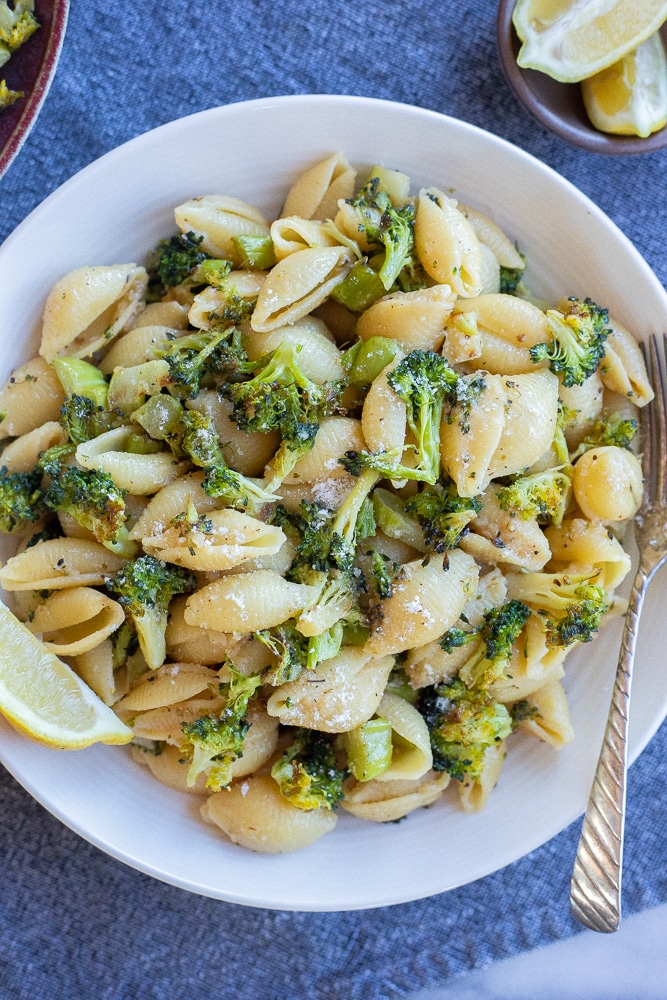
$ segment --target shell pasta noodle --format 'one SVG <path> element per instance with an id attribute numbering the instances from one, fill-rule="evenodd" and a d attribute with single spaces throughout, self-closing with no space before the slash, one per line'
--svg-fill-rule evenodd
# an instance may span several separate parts
<path id="1" fill-rule="evenodd" d="M 640 505 L 643 486 L 637 451 L 638 411 L 653 395 L 636 338 L 584 292 L 549 304 L 530 295 L 530 247 L 518 248 L 489 212 L 457 201 L 445 175 L 414 191 L 407 175 L 379 164 L 362 172 L 336 150 L 295 177 L 277 219 L 230 193 L 197 193 L 174 209 L 174 227 L 140 262 L 102 266 L 93 261 L 61 277 L 45 301 L 40 354 L 13 372 L 0 394 L 0 527 L 16 544 L 0 575 L 15 614 L 133 730 L 132 757 L 167 787 L 200 798 L 202 817 L 216 834 L 246 849 L 275 854 L 305 848 L 343 822 L 387 823 L 434 804 L 446 829 L 448 810 L 479 811 L 502 782 L 504 760 L 517 742 L 538 738 L 552 755 L 575 739 L 568 706 L 569 651 L 590 640 L 624 605 L 616 591 L 631 568 L 622 533 Z"/>

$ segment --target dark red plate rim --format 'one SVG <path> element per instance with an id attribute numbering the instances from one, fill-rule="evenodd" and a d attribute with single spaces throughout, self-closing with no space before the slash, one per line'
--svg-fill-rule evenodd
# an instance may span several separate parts
<path id="1" fill-rule="evenodd" d="M 2 69 L 1 76 L 5 78 L 9 87 L 24 92 L 26 96 L 0 114 L 0 177 L 4 174 L 18 153 L 38 115 L 55 73 L 64 38 L 69 8 L 69 0 L 35 0 L 35 12 L 41 26 Z"/>

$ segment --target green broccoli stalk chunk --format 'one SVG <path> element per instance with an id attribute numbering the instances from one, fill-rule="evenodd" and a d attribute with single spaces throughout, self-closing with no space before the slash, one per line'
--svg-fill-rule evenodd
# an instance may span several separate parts
<path id="1" fill-rule="evenodd" d="M 244 738 L 250 726 L 247 716 L 249 702 L 255 697 L 262 682 L 261 675 L 246 677 L 235 669 L 231 663 L 226 663 L 231 678 L 230 682 L 219 685 L 219 691 L 226 701 L 219 715 L 203 715 L 191 722 L 182 724 L 183 740 L 179 749 L 184 759 L 190 763 L 187 779 L 188 788 L 194 786 L 200 774 L 207 772 L 206 787 L 216 792 L 228 786 L 232 779 L 231 765 L 243 755 Z"/>
<path id="2" fill-rule="evenodd" d="M 271 775 L 278 785 L 281 794 L 296 808 L 307 811 L 323 808 L 334 810 L 344 796 L 342 784 L 347 772 L 339 767 L 331 739 L 327 734 L 313 730 L 300 729 L 295 732 L 294 741 L 272 768 Z"/>
<path id="3" fill-rule="evenodd" d="M 145 555 L 129 561 L 112 577 L 106 581 L 107 589 L 118 595 L 118 601 L 125 609 L 135 627 L 140 647 L 149 668 L 156 669 L 164 662 L 166 655 L 165 633 L 168 619 L 168 609 L 171 599 L 178 594 L 190 593 L 196 589 L 197 579 L 195 574 L 180 567 L 162 563 L 153 556 Z"/>
<path id="4" fill-rule="evenodd" d="M 484 688 L 476 687 L 470 690 L 462 680 L 456 679 L 423 689 L 418 706 L 429 730 L 433 756 L 433 768 L 437 771 L 446 771 L 456 780 L 463 781 L 467 778 L 478 779 L 482 774 L 486 751 L 512 733 L 512 720 L 509 712 L 503 704 L 495 702 Z"/>
<path id="5" fill-rule="evenodd" d="M 569 305 L 566 314 L 550 309 L 546 314 L 553 335 L 550 342 L 537 344 L 529 349 L 533 362 L 548 361 L 552 371 L 561 376 L 564 387 L 580 385 L 596 371 L 604 352 L 604 343 L 610 332 L 608 311 L 594 303 L 590 298 L 582 299 L 571 297 L 568 301 Z"/>

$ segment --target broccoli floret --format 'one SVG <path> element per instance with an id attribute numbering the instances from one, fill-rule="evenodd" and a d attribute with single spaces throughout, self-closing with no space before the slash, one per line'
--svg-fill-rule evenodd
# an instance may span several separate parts
<path id="1" fill-rule="evenodd" d="M 415 350 L 405 357 L 387 376 L 390 387 L 407 405 L 407 422 L 415 438 L 416 445 L 407 446 L 416 452 L 417 460 L 414 468 L 400 464 L 403 453 L 385 453 L 377 455 L 364 452 L 348 452 L 341 461 L 345 468 L 354 475 L 359 475 L 362 468 L 370 468 L 393 480 L 410 479 L 434 484 L 438 478 L 440 467 L 440 428 L 444 403 L 447 398 L 455 399 L 460 378 L 443 357 L 431 351 Z"/>
<path id="2" fill-rule="evenodd" d="M 512 586 L 515 595 L 532 607 L 544 620 L 547 643 L 552 646 L 568 646 L 576 641 L 587 642 L 593 638 L 593 633 L 599 629 L 602 619 L 608 608 L 607 595 L 602 587 L 591 582 L 598 573 L 554 576 L 542 573 L 529 573 L 518 575 Z"/>
<path id="3" fill-rule="evenodd" d="M 385 253 L 384 260 L 377 274 L 385 290 L 389 290 L 405 267 L 414 263 L 414 224 L 415 212 L 413 204 L 407 204 L 395 209 L 388 194 L 384 191 L 379 190 L 380 184 L 379 178 L 375 177 L 369 180 L 349 202 L 353 208 L 359 222 L 359 229 L 364 232 L 369 243 L 384 247 Z"/>
<path id="4" fill-rule="evenodd" d="M 524 262 L 522 267 L 512 268 L 500 266 L 500 293 L 525 297 L 526 291 L 523 281 L 525 265 L 525 255 L 519 253 Z"/>
<path id="5" fill-rule="evenodd" d="M 62 464 L 57 470 L 44 494 L 44 503 L 50 510 L 62 512 L 72 517 L 83 527 L 92 532 L 96 539 L 101 542 L 112 542 L 117 540 L 126 519 L 124 498 L 125 491 L 116 486 L 112 478 L 107 473 L 94 469 L 82 469 Z M 50 465 L 51 472 L 55 472 L 54 466 Z"/>
<path id="6" fill-rule="evenodd" d="M 509 710 L 512 722 L 513 730 L 516 730 L 523 721 L 539 718 L 539 711 L 536 706 L 531 704 L 527 699 L 522 699 L 511 706 Z"/>
<path id="7" fill-rule="evenodd" d="M 231 469 L 223 462 L 219 462 L 206 469 L 203 485 L 203 489 L 209 496 L 223 500 L 225 504 L 252 514 L 257 514 L 266 503 L 275 503 L 277 499 L 275 495 L 241 474 Z"/>
<path id="8" fill-rule="evenodd" d="M 248 362 L 247 355 L 241 343 L 241 334 L 236 326 L 217 326 L 214 330 L 200 332 L 179 337 L 163 355 L 168 364 L 171 382 L 168 388 L 171 394 L 182 399 L 194 398 L 199 394 L 203 380 L 215 374 L 230 375 L 236 376 L 254 371 L 258 364 Z"/>
<path id="9" fill-rule="evenodd" d="M 442 553 L 457 546 L 462 536 L 467 532 L 469 523 L 474 519 L 481 509 L 481 502 L 475 498 L 463 498 L 458 495 L 454 484 L 450 482 L 446 486 L 437 485 L 432 488 L 426 489 L 412 497 L 405 503 L 405 510 L 414 516 L 422 527 L 427 550 Z"/>
<path id="10" fill-rule="evenodd" d="M 463 781 L 468 777 L 476 780 L 481 774 L 487 749 L 505 739 L 512 731 L 512 720 L 506 707 L 494 701 L 484 689 L 479 687 L 469 689 L 461 679 L 456 679 L 423 689 L 418 708 L 425 720 L 429 730 L 433 756 L 433 768 L 437 771 L 446 771 L 456 780 Z"/>
<path id="11" fill-rule="evenodd" d="M 347 772 L 339 767 L 331 739 L 327 734 L 313 730 L 300 729 L 295 732 L 294 742 L 272 767 L 271 774 L 279 786 L 281 794 L 297 808 L 308 811 L 320 808 L 335 809 L 344 796 L 342 784 Z"/>
<path id="12" fill-rule="evenodd" d="M 339 381 L 316 384 L 305 375 L 298 364 L 299 345 L 284 343 L 262 361 L 258 373 L 246 382 L 226 383 L 221 390 L 233 403 L 233 419 L 241 429 L 249 433 L 280 433 L 282 441 L 274 460 L 274 472 L 272 480 L 267 489 L 272 493 L 293 469 L 300 456 L 312 448 L 321 418 L 339 412 L 344 382 Z"/>
<path id="13" fill-rule="evenodd" d="M 192 788 L 201 772 L 208 772 L 206 786 L 216 792 L 231 784 L 231 765 L 243 755 L 243 744 L 245 735 L 250 725 L 246 717 L 249 701 L 255 697 L 262 681 L 260 675 L 245 677 L 230 664 L 226 663 L 232 677 L 229 683 L 219 685 L 220 694 L 225 698 L 225 705 L 219 715 L 203 715 L 191 722 L 182 724 L 183 738 L 180 751 L 185 760 L 190 762 L 187 779 L 188 786 Z"/>
<path id="14" fill-rule="evenodd" d="M 3 78 L 0 82 L 0 111 L 12 105 L 25 96 L 24 92 L 10 89 Z"/>
<path id="15" fill-rule="evenodd" d="M 631 418 L 626 418 L 615 412 L 607 418 L 596 421 L 593 425 L 571 457 L 572 461 L 589 449 L 605 446 L 615 446 L 629 449 L 638 432 L 638 422 Z"/>
<path id="16" fill-rule="evenodd" d="M 233 269 L 230 261 L 216 259 L 201 249 L 204 237 L 191 231 L 184 234 L 180 233 L 165 240 L 160 241 L 148 257 L 149 278 L 153 287 L 167 289 L 177 286 L 189 288 L 205 285 L 219 286 Z"/>
<path id="17" fill-rule="evenodd" d="M 17 473 L 8 473 L 6 467 L 1 467 L 0 472 L 0 531 L 7 534 L 21 530 L 29 524 L 38 520 L 44 511 L 43 497 L 40 487 L 42 476 L 41 470 Z"/>
<path id="18" fill-rule="evenodd" d="M 277 665 L 268 669 L 264 675 L 264 680 L 275 686 L 297 679 L 302 670 L 306 668 L 308 656 L 309 639 L 296 629 L 294 620 L 290 619 L 280 625 L 253 633 L 254 638 L 263 643 L 279 660 Z"/>
<path id="19" fill-rule="evenodd" d="M 513 510 L 519 513 L 524 520 L 534 518 L 543 524 L 551 522 L 557 525 L 561 523 L 569 502 L 571 487 L 570 477 L 560 467 L 525 476 L 518 476 L 508 485 L 496 490 L 500 505 L 503 510 Z"/>
<path id="20" fill-rule="evenodd" d="M 604 354 L 604 343 L 610 331 L 607 325 L 609 320 L 608 311 L 594 303 L 590 298 L 582 300 L 571 296 L 567 313 L 562 313 L 556 310 L 549 310 L 546 314 L 552 333 L 551 342 L 537 344 L 529 349 L 533 362 L 549 361 L 552 371 L 562 375 L 563 386 L 580 385 L 597 370 L 600 361 Z"/>
<path id="21" fill-rule="evenodd" d="M 464 630 L 458 627 L 449 628 L 439 642 L 445 652 L 451 653 L 454 648 L 460 647 L 474 641 L 480 640 L 473 654 L 459 670 L 459 677 L 468 687 L 479 686 L 486 686 L 503 677 L 512 657 L 513 643 L 524 627 L 530 616 L 530 609 L 519 600 L 511 600 L 499 608 L 494 608 L 484 614 L 482 623 L 477 627 L 470 630 Z"/>
<path id="22" fill-rule="evenodd" d="M 97 406 L 91 399 L 80 395 L 74 395 L 65 401 L 61 409 L 61 422 L 67 433 L 70 441 L 75 444 L 83 443 L 123 424 L 124 418 L 120 413 Z"/>
<path id="23" fill-rule="evenodd" d="M 107 588 L 118 596 L 119 603 L 124 606 L 136 629 L 140 647 L 149 668 L 155 669 L 163 663 L 166 655 L 165 633 L 168 617 L 168 606 L 174 596 L 184 593 L 190 593 L 196 589 L 197 579 L 195 574 L 180 567 L 162 563 L 153 556 L 145 555 L 129 561 L 112 577 L 106 581 Z"/>
<path id="24" fill-rule="evenodd" d="M 388 558 L 385 554 L 376 549 L 372 549 L 367 553 L 371 558 L 371 571 L 374 588 L 378 597 L 382 600 L 391 597 L 393 592 L 393 582 L 399 570 L 399 565 Z"/>

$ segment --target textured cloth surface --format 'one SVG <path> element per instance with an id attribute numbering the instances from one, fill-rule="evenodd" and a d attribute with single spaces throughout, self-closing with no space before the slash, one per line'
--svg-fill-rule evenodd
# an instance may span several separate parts
<path id="1" fill-rule="evenodd" d="M 132 871 L 76 837 L 37 805 L 4 770 L 0 770 L 0 1000 L 44 997 L 53 1000 L 120 1000 L 232 996 L 241 1000 L 377 1000 L 401 996 L 498 959 L 577 932 L 568 912 L 568 884 L 579 824 L 519 862 L 484 880 L 432 899 L 365 913 L 315 914 L 264 912 L 196 897 Z M 548 133 L 517 105 L 502 76 L 495 50 L 495 4 L 487 0 L 441 5 L 409 0 L 395 5 L 373 0 L 358 4 L 287 0 L 269 5 L 253 0 L 183 4 L 182 0 L 164 0 L 159 4 L 109 4 L 100 0 L 74 0 L 59 70 L 34 131 L 0 185 L 0 238 L 4 238 L 51 191 L 94 158 L 132 137 L 185 114 L 224 103 L 280 94 L 341 93 L 392 99 L 451 114 L 505 137 L 560 171 L 602 207 L 633 241 L 664 283 L 667 279 L 665 184 L 667 150 L 639 157 L 608 158 L 575 150 Z M 663 727 L 631 770 L 624 877 L 624 912 L 635 912 L 667 900 L 667 859 L 663 802 L 667 801 L 667 727 Z"/>

